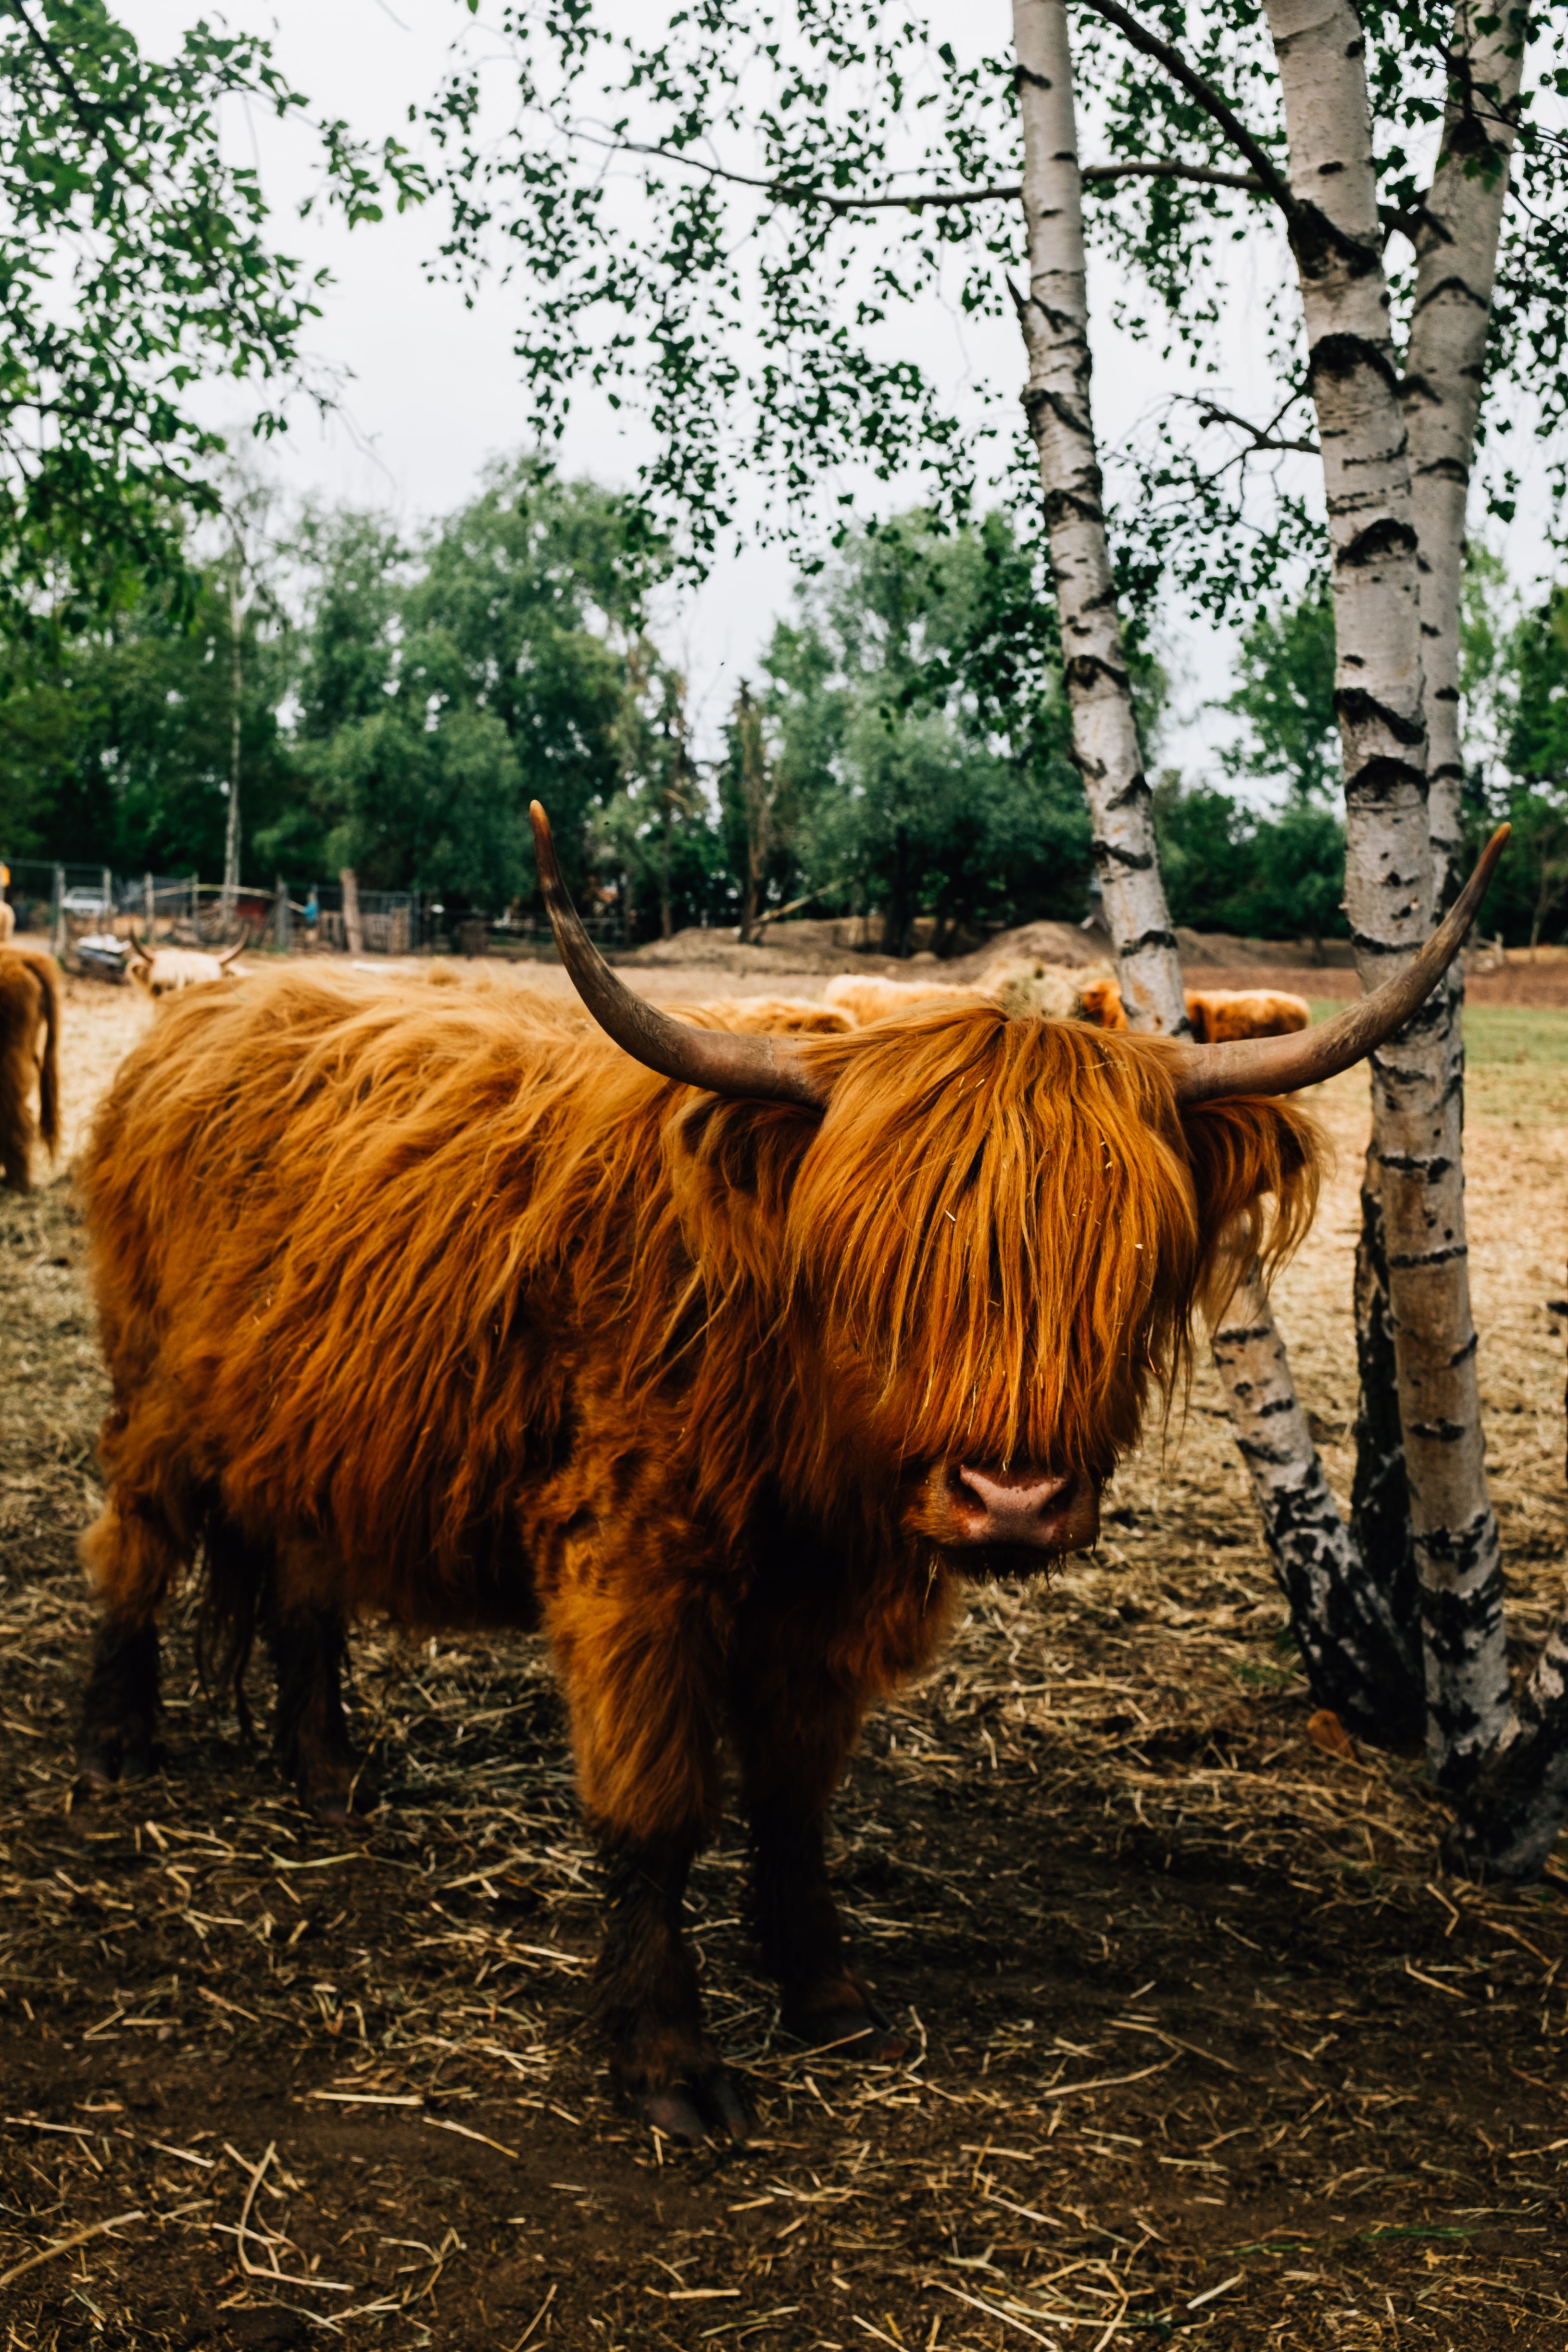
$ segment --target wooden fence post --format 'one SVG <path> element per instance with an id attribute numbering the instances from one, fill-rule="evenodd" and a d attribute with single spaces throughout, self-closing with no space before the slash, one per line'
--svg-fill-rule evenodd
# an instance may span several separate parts
<path id="1" fill-rule="evenodd" d="M 151 872 L 144 872 L 142 879 L 142 892 L 146 946 L 151 950 L 155 939 L 155 897 L 153 880 Z"/>
<path id="2" fill-rule="evenodd" d="M 282 876 L 276 877 L 276 901 L 275 931 L 276 945 L 279 951 L 286 953 L 290 950 L 290 910 L 287 887 Z"/>
<path id="3" fill-rule="evenodd" d="M 353 868 L 343 868 L 339 872 L 343 901 L 342 910 L 344 928 L 349 951 L 357 958 L 364 953 L 359 903 L 356 875 Z"/>

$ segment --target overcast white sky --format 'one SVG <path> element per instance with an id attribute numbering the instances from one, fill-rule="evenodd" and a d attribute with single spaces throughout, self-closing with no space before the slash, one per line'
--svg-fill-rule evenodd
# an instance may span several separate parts
<path id="1" fill-rule="evenodd" d="M 419 211 L 350 233 L 331 218 L 300 223 L 292 215 L 311 174 L 310 141 L 236 111 L 226 127 L 237 160 L 257 160 L 273 211 L 273 243 L 331 269 L 334 281 L 311 340 L 316 359 L 344 376 L 342 414 L 321 424 L 300 404 L 291 431 L 266 457 L 289 489 L 387 509 L 409 528 L 468 496 L 486 457 L 517 447 L 524 436 L 518 369 L 510 351 L 520 297 L 492 283 L 471 311 L 450 288 L 427 284 L 421 265 L 437 238 L 437 221 Z M 454 36 L 473 22 L 455 0 L 230 0 L 229 23 L 271 33 L 281 68 L 319 110 L 342 115 L 365 138 L 406 131 L 405 109 L 438 85 Z M 706 585 L 670 618 L 691 670 L 696 703 L 711 728 L 789 597 L 790 563 L 777 549 L 727 555 Z M 1205 698 L 1226 691 L 1231 642 L 1224 633 L 1172 619 L 1166 645 L 1178 677 L 1178 717 L 1163 751 L 1191 770 L 1201 766 L 1222 725 L 1202 710 Z M 964 322 L 935 308 L 908 326 L 913 353 L 955 383 L 971 373 L 1013 391 L 1024 375 L 1021 346 L 1011 324 Z M 1093 286 L 1097 422 L 1105 445 L 1127 432 L 1164 389 L 1157 357 L 1117 336 L 1105 321 L 1111 288 L 1103 278 Z M 627 484 L 638 457 L 637 426 L 603 408 L 575 418 L 563 452 L 567 467 Z M 199 10 L 195 0 L 120 0 L 123 16 L 146 47 L 166 52 Z M 973 37 L 974 17 L 967 0 L 934 0 L 932 19 L 949 15 Z M 1237 320 L 1234 393 L 1245 401 L 1247 335 Z M 245 414 L 230 393 L 213 416 L 227 427 Z M 876 493 L 884 512 L 896 494 Z"/>

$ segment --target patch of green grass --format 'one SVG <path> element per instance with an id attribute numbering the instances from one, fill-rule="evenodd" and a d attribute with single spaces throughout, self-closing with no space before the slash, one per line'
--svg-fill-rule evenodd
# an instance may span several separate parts
<path id="1" fill-rule="evenodd" d="M 1469 1005 L 1465 1012 L 1468 1113 L 1472 1120 L 1528 1126 L 1568 1124 L 1568 1008 Z M 1311 1006 L 1314 1022 L 1344 1008 L 1331 1001 L 1318 1000 Z"/>

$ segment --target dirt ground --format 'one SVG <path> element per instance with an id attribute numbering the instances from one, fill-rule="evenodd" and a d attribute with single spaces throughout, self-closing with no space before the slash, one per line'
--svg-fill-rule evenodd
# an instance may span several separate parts
<path id="1" fill-rule="evenodd" d="M 171 1640 L 166 1772 L 108 1800 L 75 1791 L 70 1733 L 91 1618 L 73 1545 L 94 1504 L 93 1436 L 104 1392 L 68 1184 L 0 1204 L 0 2314 L 5 2347 L 427 2346 L 488 2352 L 898 2347 L 898 2352 L 1127 2352 L 1142 2340 L 1200 2339 L 1214 2351 L 1468 2352 L 1568 2347 L 1568 1868 L 1531 1890 L 1479 1891 L 1438 1874 L 1439 1808 L 1417 1758 L 1321 1753 L 1213 1379 L 1117 1478 L 1099 1552 L 1027 1590 L 980 1590 L 941 1670 L 872 1722 L 837 1808 L 837 1874 L 865 1965 L 920 2053 L 907 2065 L 859 2071 L 784 2043 L 742 1933 L 740 1843 L 731 1833 L 699 1868 L 696 1932 L 717 2034 L 750 2076 L 764 2135 L 747 2148 L 675 2156 L 614 2111 L 586 2014 L 598 1909 L 546 1663 L 529 1641 L 415 1644 L 367 1631 L 356 1643 L 356 1717 L 384 1801 L 362 1832 L 319 1828 L 195 1686 L 186 1633 Z M 1522 1659 L 1561 1602 L 1567 1013 L 1477 1009 L 1468 1120 L 1473 1260 L 1490 1453 Z M 1341 1161 L 1310 1243 L 1279 1286 L 1279 1315 L 1333 1479 L 1348 1483 L 1354 1388 L 1348 1286 L 1365 1083 L 1352 1074 L 1319 1093 Z M 130 993 L 71 982 L 65 1035 L 70 1138 L 143 1016 Z"/>

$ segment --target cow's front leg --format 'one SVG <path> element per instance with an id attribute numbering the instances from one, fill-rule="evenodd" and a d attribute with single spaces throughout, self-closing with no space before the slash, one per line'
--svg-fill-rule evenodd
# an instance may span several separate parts
<path id="1" fill-rule="evenodd" d="M 597 1524 L 589 1540 L 566 1546 L 564 1560 L 547 1589 L 544 1619 L 568 1696 L 582 1799 L 606 1867 L 609 1918 L 598 1979 L 599 2012 L 610 2042 L 612 2079 L 643 2119 L 674 2140 L 696 2143 L 714 2132 L 743 2138 L 750 2128 L 745 2100 L 704 2029 L 695 1971 L 681 1926 L 684 1893 L 692 1856 L 716 1823 L 719 1807 L 717 1746 L 728 1594 L 695 1540 L 686 1551 L 679 1526 L 623 1547 Z"/>
<path id="2" fill-rule="evenodd" d="M 607 1882 L 608 1924 L 599 1973 L 600 2015 L 612 2046 L 611 2073 L 620 2093 L 651 2126 L 676 2141 L 695 2145 L 713 2132 L 747 2138 L 752 2119 L 742 2093 L 704 2029 L 695 1969 L 681 1922 L 685 1885 L 698 1840 L 694 1831 L 648 1838 L 610 1834 L 602 1841 Z"/>
<path id="3" fill-rule="evenodd" d="M 946 1626 L 952 1604 L 943 1579 L 910 1591 L 902 1581 L 867 1596 L 840 1563 L 801 1544 L 753 1589 L 739 1632 L 731 1671 L 731 1720 L 752 1834 L 754 1922 L 763 1964 L 781 1987 L 781 2015 L 787 2030 L 814 2047 L 829 2047 L 856 2059 L 897 2060 L 908 2052 L 908 2036 L 889 2026 L 848 1956 L 824 1853 L 826 1813 L 865 1711 L 880 1696 L 929 1663 Z"/>
<path id="4" fill-rule="evenodd" d="M 737 1739 L 752 1833 L 753 1919 L 763 1967 L 780 1986 L 782 2022 L 790 2033 L 816 2048 L 859 2059 L 896 2060 L 907 2053 L 908 2037 L 890 2028 L 850 1961 L 826 1864 L 825 1824 L 827 1801 L 842 1770 L 860 1712 L 853 1694 L 833 1689 L 824 1675 L 802 1712 L 790 1702 L 769 1707 L 761 1690 L 752 1689 L 751 1706 L 737 1709 Z"/>
<path id="5" fill-rule="evenodd" d="M 800 1803 L 798 1796 L 752 1799 L 754 1922 L 763 1966 L 780 1986 L 781 2020 L 787 2032 L 812 2048 L 858 2060 L 899 2061 L 910 2048 L 909 2037 L 889 2025 L 850 1959 L 826 1870 L 823 1811 Z"/>

